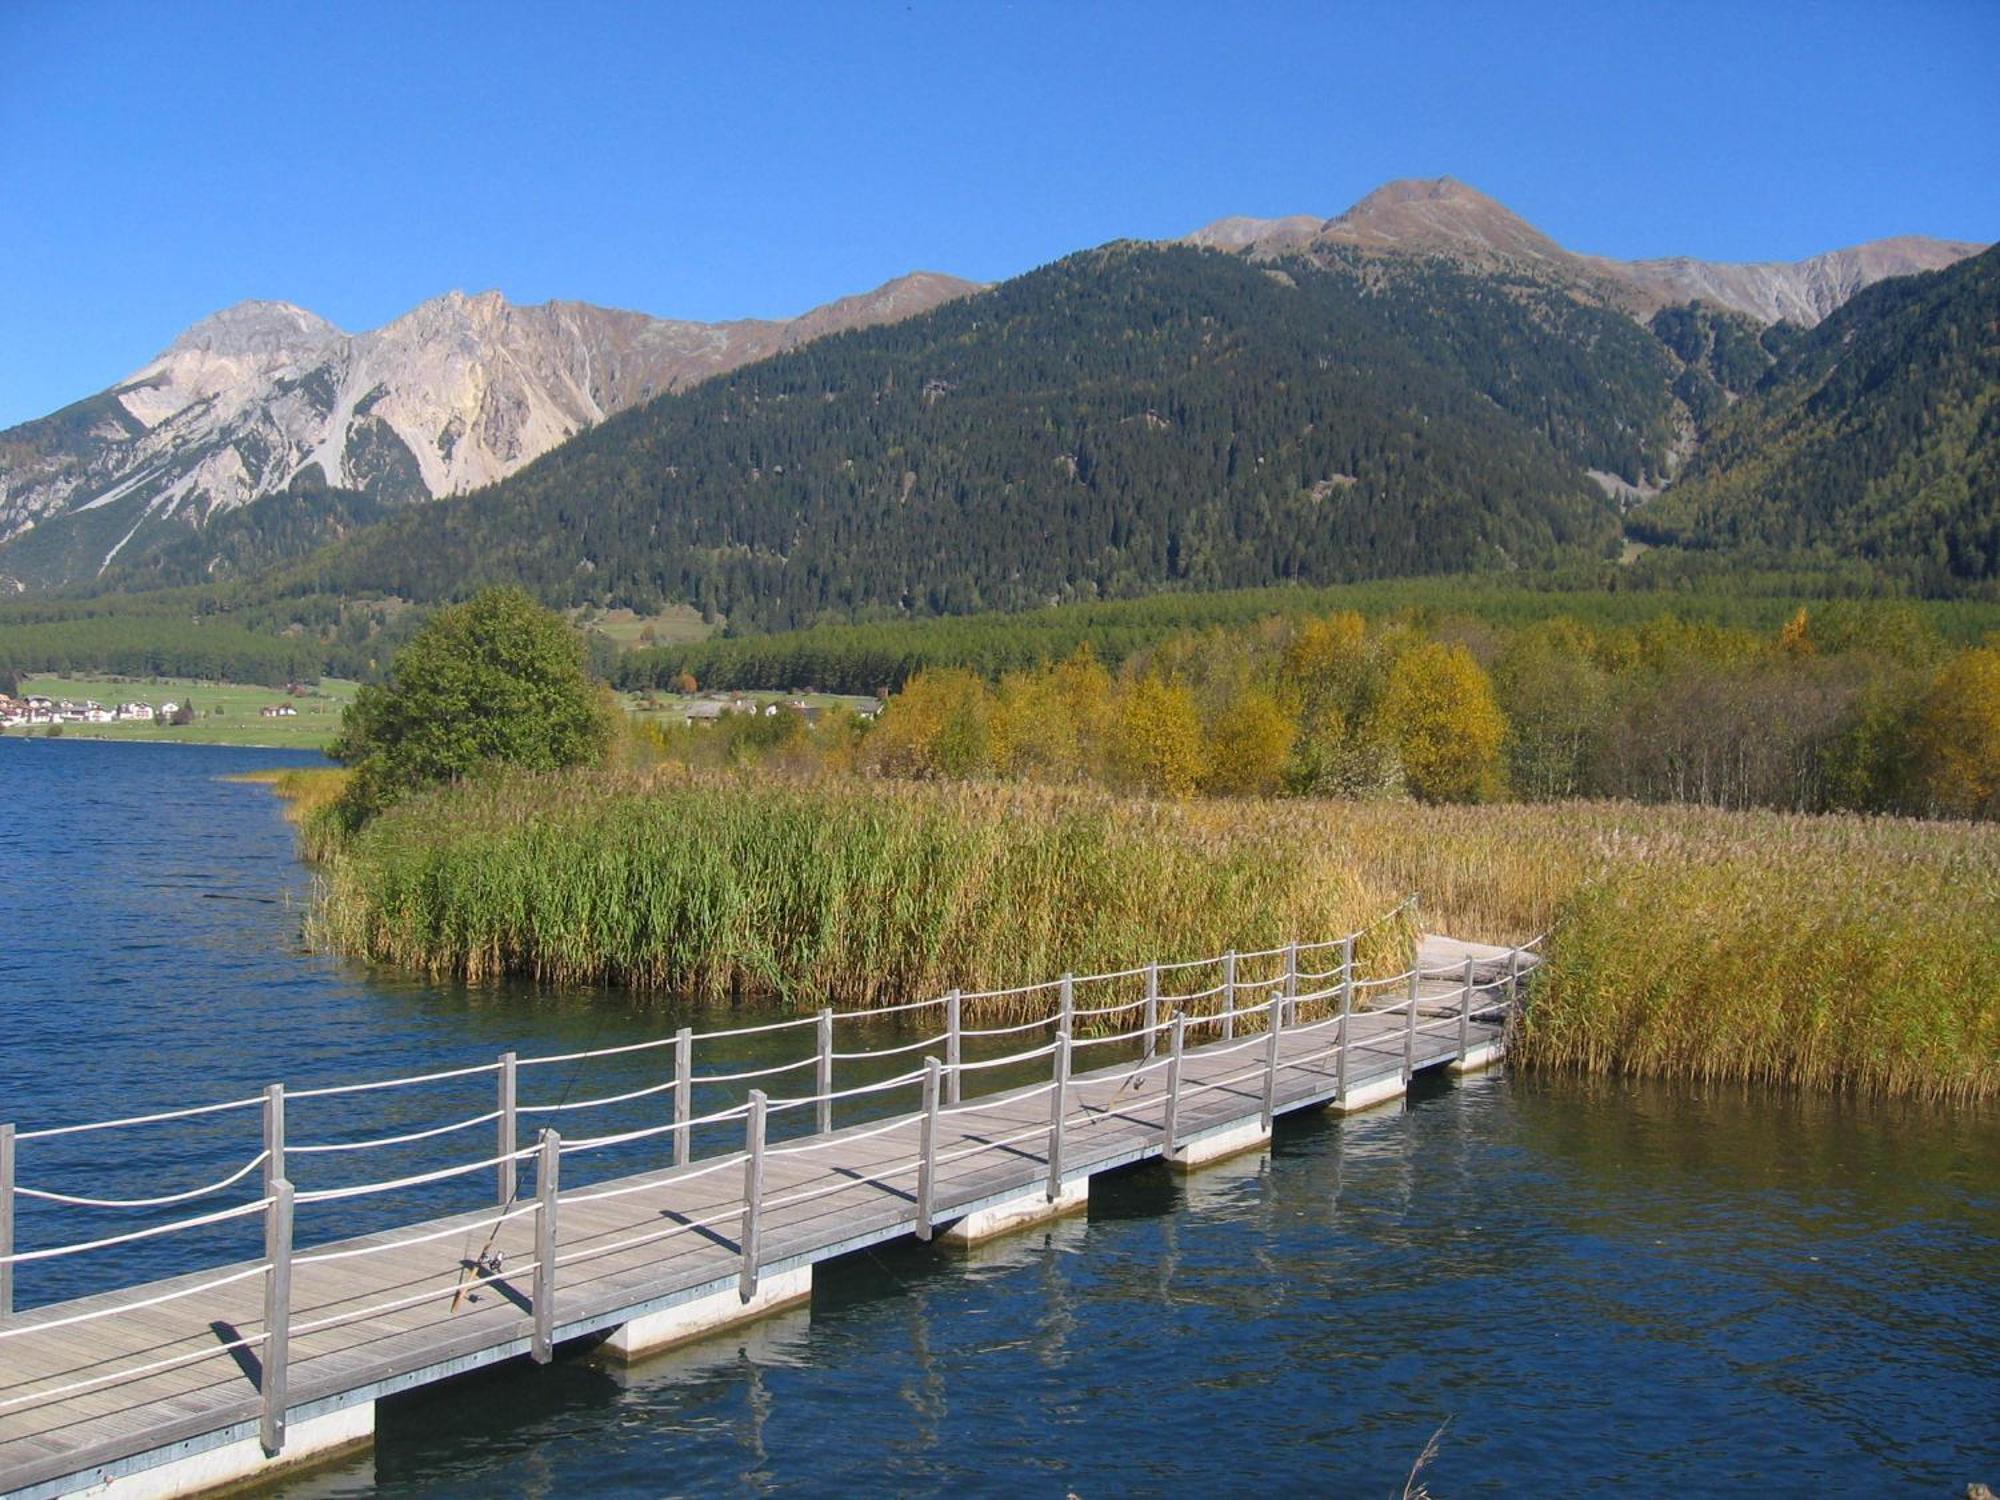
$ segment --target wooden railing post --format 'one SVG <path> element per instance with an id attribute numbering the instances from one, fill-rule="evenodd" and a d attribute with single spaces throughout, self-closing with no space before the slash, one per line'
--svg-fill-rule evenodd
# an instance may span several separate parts
<path id="1" fill-rule="evenodd" d="M 546 1364 L 552 1361 L 555 1309 L 557 1222 L 561 1137 L 555 1129 L 542 1131 L 537 1166 L 537 1206 L 534 1220 L 536 1261 L 532 1286 L 533 1335 L 531 1352 L 534 1362 Z"/>
<path id="2" fill-rule="evenodd" d="M 1267 1044 L 1266 1071 L 1261 1116 L 1261 1129 L 1267 1133 L 1272 1129 L 1275 1113 L 1276 1085 L 1282 1036 L 1285 1024 L 1285 1007 L 1289 1001 L 1281 990 L 1271 996 L 1267 1011 Z"/>
<path id="3" fill-rule="evenodd" d="M 13 1296 L 14 1268 L 10 1258 L 14 1252 L 14 1198 L 16 1155 L 16 1126 L 10 1122 L 0 1124 L 0 1320 L 10 1317 L 13 1311 Z"/>
<path id="4" fill-rule="evenodd" d="M 499 1057 L 497 1142 L 500 1159 L 497 1168 L 497 1199 L 503 1210 L 511 1204 L 518 1190 L 518 1164 L 514 1154 L 518 1149 L 517 1055 L 508 1050 Z"/>
<path id="5" fill-rule="evenodd" d="M 1463 1065 L 1469 1053 L 1469 1026 L 1474 997 L 1475 962 L 1469 955 L 1464 963 L 1463 992 L 1459 1021 L 1458 1060 Z"/>
<path id="6" fill-rule="evenodd" d="M 1068 1030 L 1061 1030 L 1056 1037 L 1053 1065 L 1053 1080 L 1046 1191 L 1047 1200 L 1054 1203 L 1061 1191 L 1064 1128 L 1071 1057 L 1071 1039 Z"/>
<path id="7" fill-rule="evenodd" d="M 918 1171 L 916 1237 L 924 1242 L 932 1239 L 935 1181 L 935 1162 L 940 1091 L 940 1064 L 936 1058 L 926 1056 L 922 1121 L 920 1127 L 920 1157 Z"/>
<path id="8" fill-rule="evenodd" d="M 1222 1035 L 1225 1041 L 1234 1039 L 1235 1030 L 1236 993 L 1237 975 L 1237 953 L 1233 949 L 1225 955 L 1224 964 L 1223 1024 Z"/>
<path id="9" fill-rule="evenodd" d="M 1509 966 L 1508 997 L 1510 1009 L 1518 1005 L 1521 964 L 1521 950 L 1516 947 L 1510 949 Z"/>
<path id="10" fill-rule="evenodd" d="M 955 988 L 949 994 L 946 1001 L 947 1021 L 946 1087 L 948 1104 L 955 1106 L 962 1102 L 962 992 Z"/>
<path id="11" fill-rule="evenodd" d="M 262 1403 L 260 1439 L 266 1455 L 275 1457 L 283 1450 L 286 1428 L 289 1325 L 291 1314 L 291 1276 L 294 1206 L 294 1189 L 282 1175 L 270 1183 L 266 1220 L 265 1333 L 261 1351 L 260 1392 Z"/>
<path id="12" fill-rule="evenodd" d="M 285 1161 L 285 1095 L 283 1084 L 270 1084 L 265 1090 L 263 1110 L 263 1144 L 265 1155 L 262 1178 L 266 1195 L 271 1195 L 277 1182 L 287 1177 Z"/>
<path id="13" fill-rule="evenodd" d="M 1347 1090 L 1348 1060 L 1354 987 L 1354 937 L 1343 938 L 1340 995 L 1340 1017 L 1337 1030 L 1336 1077 L 1336 1097 L 1344 1100 Z"/>
<path id="14" fill-rule="evenodd" d="M 1145 1036 L 1142 1057 L 1142 1062 L 1151 1062 L 1156 1055 L 1157 1043 L 1159 989 L 1159 970 L 1157 961 L 1148 962 L 1146 973 L 1146 989 L 1144 1013 Z"/>
<path id="15" fill-rule="evenodd" d="M 1283 1005 L 1284 1013 L 1283 1024 L 1288 1026 L 1297 1025 L 1298 985 L 1299 978 L 1298 947 L 1296 941 L 1287 944 L 1285 952 L 1284 1000 Z"/>
<path id="16" fill-rule="evenodd" d="M 1073 1034 L 1074 996 L 1074 975 L 1065 972 L 1060 981 L 1058 1031 L 1063 1034 Z"/>
<path id="17" fill-rule="evenodd" d="M 1170 1157 L 1176 1148 L 1186 1021 L 1185 1013 L 1177 1012 L 1172 1021 L 1167 1078 L 1167 1091 L 1163 1127 L 1163 1153 Z"/>
<path id="18" fill-rule="evenodd" d="M 832 1130 L 834 1061 L 833 1056 L 833 1010 L 829 1007 L 821 1009 L 818 1016 L 817 1033 L 818 1056 L 815 1093 L 819 1096 L 816 1108 L 816 1121 L 818 1133 L 825 1134 Z"/>
<path id="19" fill-rule="evenodd" d="M 749 1111 L 746 1124 L 747 1155 L 744 1178 L 744 1210 L 741 1235 L 741 1267 L 739 1277 L 739 1298 L 746 1305 L 754 1298 L 758 1286 L 761 1214 L 764 1183 L 764 1164 L 767 1096 L 764 1091 L 752 1089 L 748 1097 Z"/>
<path id="20" fill-rule="evenodd" d="M 691 1158 L 692 1084 L 692 1032 L 690 1027 L 682 1027 L 676 1033 L 674 1053 L 675 1064 L 674 1111 L 674 1162 L 677 1167 L 687 1165 Z"/>
<path id="21" fill-rule="evenodd" d="M 1421 981 L 1421 965 L 1413 960 L 1413 967 L 1410 974 L 1408 996 L 1406 1003 L 1407 1019 L 1405 1033 L 1403 1081 L 1406 1086 L 1412 1081 L 1414 1074 L 1415 1043 L 1419 992 Z"/>

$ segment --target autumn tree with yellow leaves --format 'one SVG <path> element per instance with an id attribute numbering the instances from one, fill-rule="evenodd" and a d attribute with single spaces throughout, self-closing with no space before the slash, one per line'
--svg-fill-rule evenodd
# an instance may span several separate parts
<path id="1" fill-rule="evenodd" d="M 1380 711 L 1385 734 L 1398 751 L 1409 790 L 1425 801 L 1478 801 L 1496 796 L 1500 788 L 1500 755 L 1507 727 L 1485 672 L 1465 647 L 1427 640 L 1401 653 L 1391 668 Z"/>

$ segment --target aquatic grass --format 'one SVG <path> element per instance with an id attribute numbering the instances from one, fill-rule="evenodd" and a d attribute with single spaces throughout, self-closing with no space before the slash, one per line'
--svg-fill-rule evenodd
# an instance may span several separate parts
<path id="1" fill-rule="evenodd" d="M 707 996 L 774 995 L 793 1005 L 881 1005 L 961 987 L 986 988 L 1340 934 L 1419 891 L 1419 917 L 1374 929 L 1361 948 L 1364 974 L 1400 970 L 1418 928 L 1508 945 L 1551 931 L 1512 1061 L 1528 1067 L 1959 1100 L 2000 1098 L 2000 827 L 1596 803 L 1438 808 L 1405 802 L 1141 801 L 1009 784 L 917 784 L 846 777 L 806 780 L 661 768 L 471 783 L 412 801 L 328 854 L 312 928 L 321 945 L 442 977 L 481 981 L 504 975 Z M 1176 976 L 1184 991 L 1216 983 L 1213 967 Z M 1039 1015 L 1046 995 L 988 1011 Z"/>
<path id="2" fill-rule="evenodd" d="M 515 973 L 558 984 L 608 984 L 721 998 L 753 992 L 803 1004 L 880 1005 L 960 987 L 997 988 L 1143 963 L 1264 947 L 1356 928 L 1395 903 L 1322 847 L 1281 852 L 1258 812 L 1224 822 L 1205 809 L 1121 803 L 1100 794 L 1016 787 L 780 782 L 743 776 L 694 776 L 667 770 L 498 779 L 439 791 L 383 815 L 326 863 L 313 921 L 318 942 L 371 959 L 473 983 Z M 1369 962 L 1393 963 L 1408 937 L 1384 927 L 1363 951 Z"/>
<path id="3" fill-rule="evenodd" d="M 1509 1060 L 1523 1066 L 1717 1083 L 1767 1083 L 1944 1101 L 2000 1098 L 2000 830 L 1983 824 L 1588 803 L 1478 808 L 1329 804 L 1325 817 L 1364 876 L 1422 891 L 1426 929 L 1507 944 L 1552 927 L 1529 1013 Z"/>

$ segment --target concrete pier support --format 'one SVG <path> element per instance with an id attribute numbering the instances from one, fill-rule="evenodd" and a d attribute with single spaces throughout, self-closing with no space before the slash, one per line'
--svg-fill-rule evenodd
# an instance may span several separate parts
<path id="1" fill-rule="evenodd" d="M 808 1264 L 779 1274 L 761 1276 L 756 1291 L 746 1303 L 735 1286 L 638 1317 L 616 1329 L 600 1347 L 600 1352 L 622 1362 L 703 1337 L 716 1331 L 757 1319 L 810 1300 L 813 1270 Z"/>
<path id="2" fill-rule="evenodd" d="M 1351 1089 L 1347 1093 L 1328 1102 L 1326 1108 L 1336 1114 L 1347 1115 L 1378 1107 L 1403 1099 L 1408 1087 L 1400 1077 L 1392 1076 Z"/>
<path id="3" fill-rule="evenodd" d="M 321 1462 L 372 1443 L 375 1427 L 374 1402 L 361 1402 L 317 1417 L 287 1423 L 284 1450 L 276 1457 L 267 1456 L 258 1438 L 254 1436 L 91 1483 L 80 1483 L 65 1492 L 115 1500 L 163 1500 L 260 1482 L 283 1471 Z"/>
<path id="4" fill-rule="evenodd" d="M 1173 1152 L 1164 1158 L 1171 1169 L 1183 1172 L 1195 1170 L 1211 1163 L 1267 1146 L 1272 1136 L 1257 1118 L 1253 1119 L 1179 1143 Z"/>
<path id="5" fill-rule="evenodd" d="M 1455 1060 L 1448 1064 L 1449 1072 L 1456 1075 L 1469 1074 L 1499 1066 L 1504 1058 L 1504 1044 L 1497 1040 L 1485 1044 L 1469 1047 L 1463 1061 Z"/>
<path id="6" fill-rule="evenodd" d="M 934 1243 L 957 1248 L 969 1247 L 1028 1226 L 1086 1210 L 1089 1196 L 1089 1176 L 1080 1176 L 1064 1183 L 1052 1202 L 1044 1189 L 1038 1188 L 1026 1194 L 980 1209 L 957 1220 L 935 1234 Z"/>

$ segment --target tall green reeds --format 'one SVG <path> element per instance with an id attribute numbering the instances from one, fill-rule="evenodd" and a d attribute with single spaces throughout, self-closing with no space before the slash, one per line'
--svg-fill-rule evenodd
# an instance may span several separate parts
<path id="1" fill-rule="evenodd" d="M 744 777 L 605 773 L 504 779 L 437 792 L 383 815 L 326 865 L 315 921 L 321 942 L 374 960 L 475 981 L 512 973 L 556 983 L 605 983 L 718 997 L 746 989 L 810 1003 L 890 1003 L 955 987 L 1001 987 L 1079 973 L 1265 946 L 1356 929 L 1395 903 L 1325 845 L 1279 840 L 1257 815 L 1217 816 L 1214 808 L 1123 803 L 1097 794 L 1006 788 L 837 782 L 790 784 Z M 1368 951 L 1387 963 L 1408 936 L 1383 927 Z"/>

